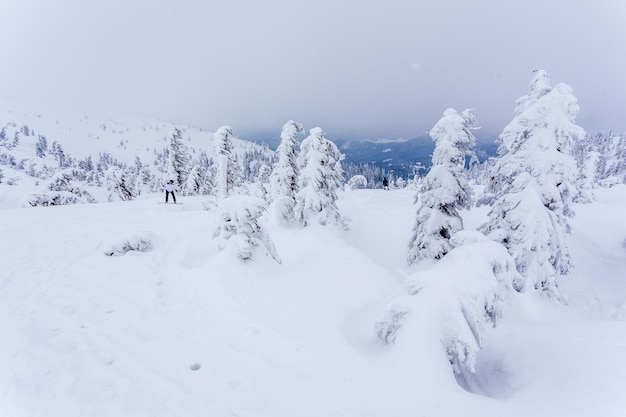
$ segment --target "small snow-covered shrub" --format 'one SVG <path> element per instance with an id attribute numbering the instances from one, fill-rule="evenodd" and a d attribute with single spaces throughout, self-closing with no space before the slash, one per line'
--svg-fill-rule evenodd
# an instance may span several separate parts
<path id="1" fill-rule="evenodd" d="M 33 207 L 44 206 L 67 205 L 74 204 L 78 204 L 82 202 L 76 195 L 66 191 L 59 191 L 57 192 L 52 192 L 37 194 L 33 194 L 27 203 Z"/>
<path id="2" fill-rule="evenodd" d="M 84 177 L 84 171 L 79 169 L 71 168 L 59 172 L 54 175 L 46 187 L 44 192 L 32 195 L 26 202 L 32 207 L 41 206 L 66 205 L 73 204 L 95 203 L 96 199 L 92 197 L 90 193 L 85 190 L 77 184 L 79 178 Z"/>
<path id="3" fill-rule="evenodd" d="M 348 186 L 352 189 L 362 189 L 367 188 L 367 180 L 365 176 L 361 175 L 355 175 L 350 178 L 348 182 Z"/>
<path id="4" fill-rule="evenodd" d="M 398 331 L 402 326 L 406 316 L 409 312 L 408 306 L 399 303 L 389 306 L 387 313 L 387 317 L 385 319 L 375 323 L 375 330 L 376 336 L 386 344 L 390 344 L 394 342 Z"/>
<path id="5" fill-rule="evenodd" d="M 218 207 L 218 227 L 214 234 L 214 238 L 219 238 L 218 248 L 222 249 L 231 248 L 241 260 L 250 260 L 256 248 L 263 246 L 267 252 L 276 262 L 281 263 L 280 258 L 271 239 L 262 228 L 259 220 L 264 211 L 263 200 L 251 196 L 233 195 L 221 200 Z"/>
<path id="6" fill-rule="evenodd" d="M 153 238 L 151 232 L 144 232 L 128 236 L 111 238 L 101 244 L 101 249 L 106 256 L 121 256 L 130 251 L 148 252 L 153 249 L 153 244 L 152 242 Z"/>

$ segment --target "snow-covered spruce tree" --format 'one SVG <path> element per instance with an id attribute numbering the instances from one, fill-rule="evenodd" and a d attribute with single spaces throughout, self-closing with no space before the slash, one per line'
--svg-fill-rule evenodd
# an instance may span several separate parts
<path id="1" fill-rule="evenodd" d="M 259 169 L 259 173 L 256 179 L 255 184 L 257 189 L 257 193 L 260 198 L 267 204 L 271 204 L 271 195 L 269 189 L 269 183 L 272 170 L 269 166 L 263 164 Z"/>
<path id="2" fill-rule="evenodd" d="M 220 200 L 224 199 L 233 192 L 234 188 L 241 184 L 241 171 L 235 158 L 232 137 L 233 128 L 229 126 L 222 126 L 213 134 L 213 142 L 216 164 L 216 178 L 215 182 L 217 189 L 217 195 Z"/>
<path id="3" fill-rule="evenodd" d="M 187 168 L 190 159 L 185 146 L 182 140 L 182 133 L 181 129 L 174 127 L 170 135 L 170 142 L 168 148 L 168 163 L 167 170 L 168 178 L 174 180 L 174 182 L 179 189 L 182 187 L 187 178 L 188 173 Z"/>
<path id="4" fill-rule="evenodd" d="M 199 195 L 203 186 L 202 181 L 203 176 L 201 168 L 199 165 L 194 165 L 191 169 L 183 186 L 183 195 Z"/>
<path id="5" fill-rule="evenodd" d="M 561 298 L 558 289 L 557 278 L 568 274 L 572 266 L 566 237 L 570 230 L 568 218 L 574 215 L 570 204 L 577 191 L 575 184 L 577 175 L 576 163 L 569 153 L 573 141 L 582 139 L 586 132 L 574 123 L 579 107 L 570 87 L 562 83 L 551 89 L 546 72 L 539 69 L 532 78 L 530 94 L 518 100 L 514 118 L 498 137 L 499 149 L 491 180 L 485 188 L 493 205 L 488 215 L 489 219 L 480 229 L 493 239 L 503 244 L 510 252 L 523 279 L 514 283 L 516 290 L 520 291 L 532 287 L 544 294 L 554 298 Z"/>
<path id="6" fill-rule="evenodd" d="M 296 219 L 302 226 L 308 226 L 314 217 L 322 225 L 335 224 L 347 227 L 340 213 L 336 203 L 337 198 L 337 188 L 341 187 L 343 182 L 341 161 L 344 157 L 335 144 L 324 137 L 325 133 L 321 128 L 317 127 L 310 130 L 310 134 L 301 144 L 301 150 L 297 160 L 300 173 L 298 180 L 298 186 L 299 190 L 296 195 L 296 204 L 295 209 Z"/>
<path id="7" fill-rule="evenodd" d="M 97 202 L 95 198 L 87 191 L 77 184 L 80 178 L 84 178 L 86 174 L 84 171 L 76 168 L 70 168 L 58 172 L 52 176 L 44 192 L 35 194 L 28 200 L 28 204 L 33 207 L 38 206 L 45 206 L 92 203 Z"/>
<path id="8" fill-rule="evenodd" d="M 592 150 L 587 153 L 579 173 L 576 184 L 577 184 L 578 194 L 574 197 L 574 201 L 578 203 L 592 203 L 596 198 L 594 189 L 596 186 L 596 175 L 598 162 L 601 156 L 599 152 Z"/>
<path id="9" fill-rule="evenodd" d="M 217 166 L 214 164 L 212 164 L 207 167 L 203 178 L 201 192 L 202 195 L 217 195 L 217 188 L 216 184 L 217 178 Z"/>
<path id="10" fill-rule="evenodd" d="M 251 260 L 257 247 L 264 247 L 269 255 L 277 262 L 282 263 L 271 239 L 261 226 L 259 219 L 265 210 L 263 200 L 252 196 L 232 195 L 220 200 L 218 208 L 218 227 L 213 237 L 219 239 L 218 248 L 223 249 L 230 248 L 241 260 Z"/>
<path id="11" fill-rule="evenodd" d="M 298 190 L 298 178 L 299 172 L 297 162 L 297 153 L 298 135 L 303 132 L 303 128 L 301 124 L 290 119 L 282 128 L 281 137 L 281 141 L 276 152 L 278 159 L 273 168 L 270 178 L 271 198 L 276 209 L 281 215 L 282 221 L 287 225 L 293 224 L 295 218 L 294 210 L 296 203 L 296 194 Z"/>
<path id="12" fill-rule="evenodd" d="M 36 144 L 36 155 L 41 158 L 44 158 L 48 149 L 47 140 L 45 137 L 46 136 L 38 135 L 38 140 Z"/>
<path id="13" fill-rule="evenodd" d="M 132 186 L 132 183 L 127 180 L 126 174 L 118 167 L 112 166 L 107 170 L 106 177 L 106 184 L 108 192 L 108 202 L 117 201 L 127 201 L 135 198 L 135 192 Z"/>
<path id="14" fill-rule="evenodd" d="M 137 196 L 142 194 L 145 191 L 149 191 L 152 189 L 153 179 L 149 166 L 142 163 L 140 167 L 139 167 L 137 175 L 135 179 L 134 189 Z"/>
<path id="15" fill-rule="evenodd" d="M 409 243 L 408 261 L 409 265 L 425 259 L 439 260 L 450 251 L 449 239 L 455 233 L 463 229 L 463 222 L 457 210 L 470 208 L 472 201 L 472 193 L 465 177 L 464 165 L 467 156 L 471 155 L 476 140 L 470 130 L 476 128 L 476 120 L 472 110 L 468 109 L 459 114 L 455 109 L 449 108 L 444 112 L 443 116 L 431 130 L 430 135 L 436 143 L 432 158 L 432 167 L 421 183 L 415 200 L 419 205 L 412 237 Z"/>

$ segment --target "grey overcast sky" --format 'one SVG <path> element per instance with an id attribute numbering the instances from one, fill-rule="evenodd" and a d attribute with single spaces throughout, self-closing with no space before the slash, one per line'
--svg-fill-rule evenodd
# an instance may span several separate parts
<path id="1" fill-rule="evenodd" d="M 626 0 L 252 0 L 0 0 L 0 97 L 44 100 L 78 110 L 89 109 L 150 116 L 213 130 L 229 124 L 239 136 L 278 133 L 286 120 L 295 119 L 309 128 L 321 126 L 331 138 L 415 137 L 431 129 L 447 107 L 474 108 L 484 133 L 497 135 L 512 118 L 515 99 L 527 93 L 533 69 L 546 69 L 554 85 L 563 81 L 572 87 L 581 107 L 577 123 L 590 132 L 605 130 L 626 131 Z"/>

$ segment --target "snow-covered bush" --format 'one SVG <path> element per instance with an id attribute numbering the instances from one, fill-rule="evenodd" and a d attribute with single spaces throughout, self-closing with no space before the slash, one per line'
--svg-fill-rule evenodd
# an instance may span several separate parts
<path id="1" fill-rule="evenodd" d="M 519 278 L 514 261 L 503 246 L 488 239 L 477 231 L 460 231 L 449 239 L 453 248 L 444 258 L 429 269 L 415 274 L 406 282 L 411 295 L 400 297 L 390 304 L 386 318 L 374 325 L 377 337 L 387 344 L 408 344 L 408 348 L 415 343 L 437 343 L 449 361 L 457 378 L 463 380 L 464 376 L 475 371 L 476 356 L 482 346 L 484 335 L 488 328 L 495 325 L 502 315 L 506 300 L 511 292 L 512 283 Z"/>
<path id="2" fill-rule="evenodd" d="M 121 256 L 130 251 L 149 252 L 153 247 L 153 236 L 151 232 L 141 232 L 129 236 L 121 237 L 116 237 L 110 238 L 101 244 L 101 251 L 107 256 Z"/>
<path id="3" fill-rule="evenodd" d="M 348 183 L 347 183 L 350 189 L 362 189 L 367 188 L 367 180 L 365 176 L 361 175 L 354 175 L 349 179 Z"/>
<path id="4" fill-rule="evenodd" d="M 218 239 L 218 248 L 223 249 L 230 248 L 241 260 L 251 260 L 257 247 L 264 247 L 269 255 L 277 262 L 282 263 L 271 239 L 260 224 L 260 218 L 265 210 L 263 200 L 252 196 L 234 195 L 220 200 L 218 207 L 218 217 L 217 221 L 218 227 L 213 237 Z"/>
<path id="5" fill-rule="evenodd" d="M 77 184 L 77 179 L 85 177 L 85 171 L 74 168 L 70 168 L 59 172 L 55 174 L 45 188 L 45 192 L 33 194 L 26 202 L 32 207 L 41 206 L 66 205 L 72 204 L 95 203 L 96 199 L 88 192 Z"/>

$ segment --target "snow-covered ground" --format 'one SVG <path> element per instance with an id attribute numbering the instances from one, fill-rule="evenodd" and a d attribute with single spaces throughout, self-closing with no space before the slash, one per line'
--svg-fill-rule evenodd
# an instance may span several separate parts
<path id="1" fill-rule="evenodd" d="M 350 220 L 350 231 L 318 226 L 301 229 L 284 229 L 268 216 L 264 223 L 282 260 L 282 265 L 263 254 L 244 264 L 227 251 L 219 251 L 212 237 L 216 224 L 209 197 L 179 197 L 179 205 L 164 205 L 162 195 L 146 195 L 135 201 L 38 208 L 17 208 L 16 188 L 0 184 L 3 199 L 0 230 L 0 415 L 10 417 L 43 416 L 84 417 L 112 416 L 367 417 L 440 416 L 625 416 L 626 412 L 626 224 L 623 218 L 626 201 L 626 185 L 598 190 L 598 202 L 576 206 L 577 216 L 572 220 L 571 251 L 577 269 L 560 285 L 570 304 L 560 305 L 531 293 L 513 294 L 497 327 L 488 331 L 471 385 L 473 394 L 459 386 L 443 353 L 428 334 L 403 334 L 403 343 L 384 345 L 373 330 L 394 299 L 409 294 L 404 283 L 423 267 L 406 267 L 407 245 L 414 220 L 413 191 L 354 190 L 340 193 L 339 207 Z M 474 228 L 485 219 L 485 208 L 464 213 L 466 228 Z M 451 273 L 463 277 L 466 267 L 460 263 Z M 121 255 L 127 247 L 141 247 L 146 251 L 133 250 Z"/>

